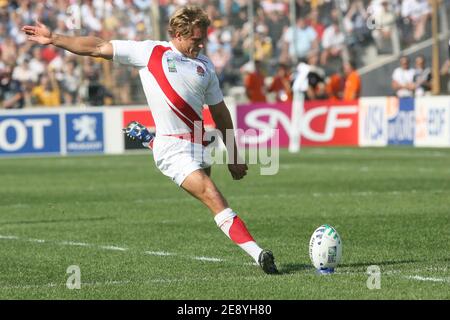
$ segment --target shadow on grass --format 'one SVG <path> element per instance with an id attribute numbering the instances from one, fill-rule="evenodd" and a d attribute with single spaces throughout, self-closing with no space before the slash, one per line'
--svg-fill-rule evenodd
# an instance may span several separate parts
<path id="1" fill-rule="evenodd" d="M 279 270 L 280 275 L 287 274 L 291 274 L 303 271 L 310 270 L 314 270 L 313 265 L 303 264 L 287 263 L 289 264 L 280 264 L 278 268 Z"/>
<path id="2" fill-rule="evenodd" d="M 33 220 L 13 221 L 8 221 L 0 222 L 0 226 L 6 225 L 25 224 L 37 224 L 42 223 L 46 224 L 53 223 L 70 222 L 93 221 L 99 221 L 104 220 L 111 219 L 111 217 L 95 217 L 91 218 L 80 218 L 62 219 L 58 219 L 38 220 Z"/>

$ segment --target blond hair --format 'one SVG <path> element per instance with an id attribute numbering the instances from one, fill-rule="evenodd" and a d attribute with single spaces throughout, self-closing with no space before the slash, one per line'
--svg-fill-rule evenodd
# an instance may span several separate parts
<path id="1" fill-rule="evenodd" d="M 187 6 L 179 9 L 173 14 L 169 21 L 168 33 L 171 37 L 175 37 L 177 33 L 183 37 L 187 37 L 193 34 L 194 27 L 199 27 L 202 31 L 206 31 L 211 22 L 208 16 L 204 10 L 199 7 L 193 6 Z"/>

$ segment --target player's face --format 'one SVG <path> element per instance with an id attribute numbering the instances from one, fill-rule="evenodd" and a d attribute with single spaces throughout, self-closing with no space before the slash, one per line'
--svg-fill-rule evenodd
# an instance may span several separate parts
<path id="1" fill-rule="evenodd" d="M 196 58 L 205 45 L 206 37 L 206 32 L 201 30 L 199 27 L 194 27 L 192 35 L 187 37 L 183 37 L 179 36 L 177 40 L 178 40 L 180 52 L 190 58 Z"/>

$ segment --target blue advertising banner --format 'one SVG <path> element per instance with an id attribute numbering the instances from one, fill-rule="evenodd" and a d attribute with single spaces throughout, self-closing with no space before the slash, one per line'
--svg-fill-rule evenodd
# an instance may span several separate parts
<path id="1" fill-rule="evenodd" d="M 60 153 L 60 123 L 58 114 L 41 114 L 17 115 L 13 114 L 11 115 L 0 115 L 0 155 L 29 154 Z"/>
<path id="2" fill-rule="evenodd" d="M 66 113 L 66 141 L 67 153 L 87 153 L 91 152 L 95 153 L 104 151 L 103 119 L 103 114 L 100 112 L 96 113 Z"/>
<path id="3" fill-rule="evenodd" d="M 398 104 L 394 103 L 388 104 L 387 113 L 388 111 L 388 145 L 413 145 L 415 136 L 415 125 L 416 121 L 415 116 L 415 104 L 413 98 L 402 98 L 398 100 Z"/>

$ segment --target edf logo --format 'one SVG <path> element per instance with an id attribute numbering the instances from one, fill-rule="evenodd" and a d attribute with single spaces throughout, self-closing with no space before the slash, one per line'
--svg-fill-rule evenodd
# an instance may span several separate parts
<path id="1" fill-rule="evenodd" d="M 60 153 L 60 139 L 59 116 L 55 114 L 49 115 L 40 115 L 0 116 L 0 155 L 13 154 L 51 153 Z"/>
<path id="2" fill-rule="evenodd" d="M 102 152 L 104 148 L 103 135 L 103 113 L 70 113 L 66 114 L 67 138 L 67 152 L 79 153 L 80 152 Z"/>

